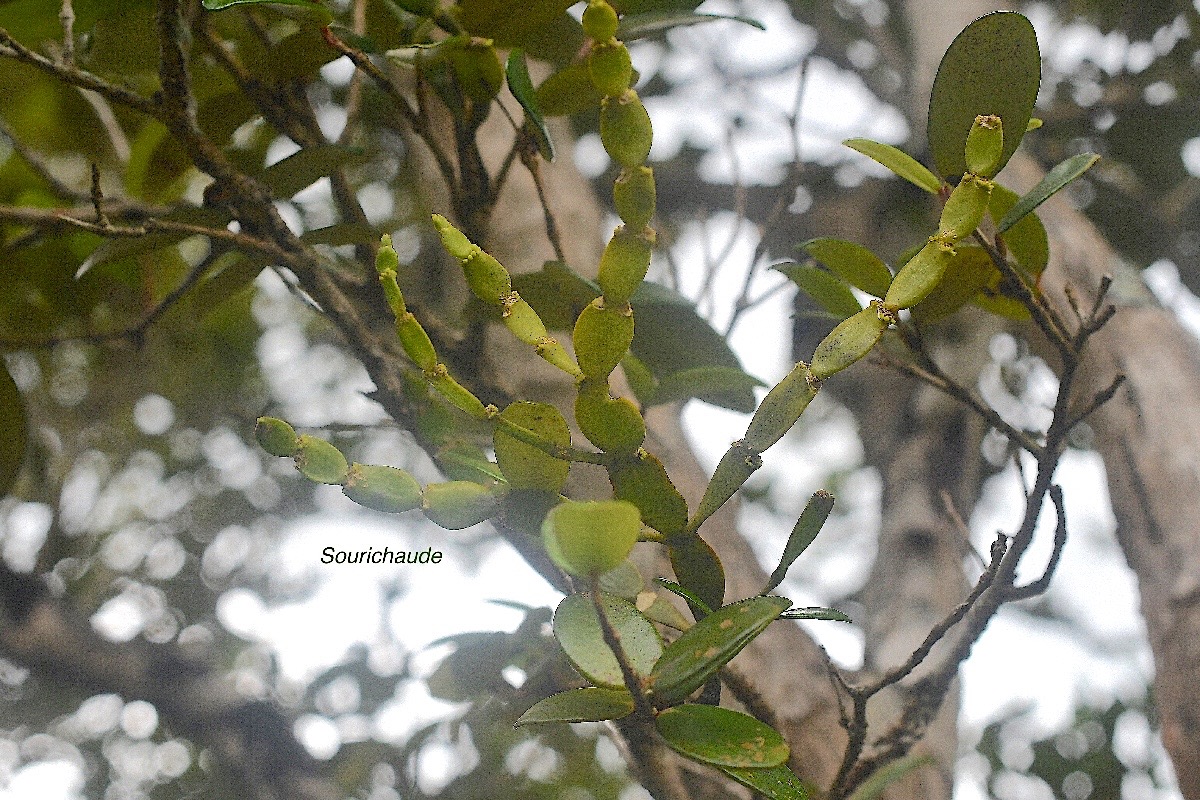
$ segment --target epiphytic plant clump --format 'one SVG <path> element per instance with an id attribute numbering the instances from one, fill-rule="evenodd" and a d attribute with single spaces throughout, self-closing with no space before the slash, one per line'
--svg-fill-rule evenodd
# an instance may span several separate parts
<path id="1" fill-rule="evenodd" d="M 443 528 L 458 529 L 492 519 L 512 536 L 539 543 L 570 591 L 554 613 L 553 631 L 563 651 L 589 685 L 556 694 L 529 708 L 517 725 L 612 719 L 659 736 L 679 754 L 713 767 L 772 800 L 798 800 L 808 792 L 788 766 L 789 747 L 780 734 L 750 715 L 717 707 L 723 667 L 777 619 L 845 619 L 831 609 L 793 609 L 791 601 L 771 594 L 832 513 L 833 496 L 818 491 L 801 515 L 770 580 L 759 595 L 728 602 L 721 559 L 701 535 L 705 521 L 740 490 L 762 463 L 762 456 L 792 428 L 826 382 L 865 357 L 886 337 L 913 342 L 917 326 L 945 317 L 967 303 L 1035 321 L 1062 336 L 1038 295 L 1037 277 L 1046 264 L 1046 234 L 1032 210 L 1087 168 L 1077 161 L 1053 172 L 1050 180 L 1022 198 L 994 182 L 1028 128 L 1039 79 L 1037 46 L 1027 19 L 1011 12 L 989 15 L 965 30 L 943 60 L 931 105 L 929 129 L 937 174 L 893 147 L 862 139 L 846 143 L 943 201 L 938 225 L 893 269 L 862 245 L 831 239 L 815 239 L 799 247 L 814 263 L 777 266 L 838 322 L 806 362 L 800 362 L 758 403 L 743 438 L 733 443 L 718 464 L 696 509 L 690 509 L 658 458 L 643 448 L 647 432 L 641 409 L 652 397 L 670 397 L 671 382 L 695 381 L 690 397 L 747 389 L 743 375 L 699 370 L 657 376 L 639 352 L 640 308 L 653 307 L 654 289 L 644 284 L 654 248 L 655 179 L 647 160 L 653 140 L 652 122 L 636 91 L 628 48 L 617 37 L 623 17 L 604 0 L 591 0 L 583 16 L 584 56 L 533 90 L 520 52 L 508 58 L 509 88 L 526 111 L 526 129 L 544 154 L 553 152 L 541 119 L 544 107 L 570 107 L 565 85 L 600 108 L 600 141 L 620 170 L 612 191 L 621 222 L 602 251 L 595 284 L 553 261 L 538 277 L 579 302 L 567 317 L 525 284 L 442 215 L 432 217 L 443 247 L 461 265 L 466 284 L 516 338 L 561 372 L 575 387 L 574 422 L 594 449 L 576 447 L 564 412 L 550 405 L 519 400 L 502 409 L 484 402 L 452 375 L 423 326 L 407 308 L 398 280 L 399 258 L 385 234 L 375 264 L 401 348 L 414 367 L 411 393 L 424 401 L 416 425 L 435 439 L 448 414 L 461 413 L 491 432 L 494 462 L 481 447 L 461 449 L 443 462 L 454 480 L 422 487 L 403 469 L 349 463 L 332 444 L 296 432 L 282 420 L 260 418 L 257 439 L 269 454 L 294 457 L 301 472 L 315 482 L 341 484 L 348 498 L 376 510 L 397 513 L 418 509 Z M 413 58 L 442 57 L 468 88 L 470 102 L 488 103 L 498 89 L 492 44 L 451 39 Z M 647 584 L 628 559 L 638 541 L 666 547 L 676 579 L 657 582 L 685 600 L 695 620 L 689 621 Z M 603 466 L 612 485 L 612 499 L 581 503 L 563 496 L 573 463 Z M 843 794 L 870 774 L 852 745 L 835 789 Z M 621 365 L 640 402 L 614 393 L 611 376 Z M 985 67 L 999 49 L 1007 60 L 1002 79 Z M 571 331 L 571 351 L 550 329 Z M 873 690 L 846 688 L 852 697 L 869 698 Z"/>

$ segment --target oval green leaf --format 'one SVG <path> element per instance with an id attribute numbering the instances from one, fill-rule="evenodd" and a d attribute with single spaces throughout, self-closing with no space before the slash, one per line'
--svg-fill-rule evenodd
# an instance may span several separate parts
<path id="1" fill-rule="evenodd" d="M 651 402 L 645 404 L 649 406 L 705 397 L 725 395 L 743 395 L 747 392 L 753 393 L 754 387 L 763 386 L 764 382 L 734 367 L 716 366 L 686 368 L 662 377 L 654 391 Z"/>
<path id="2" fill-rule="evenodd" d="M 552 623 L 555 637 L 570 661 L 583 676 L 598 686 L 624 688 L 624 680 L 619 663 L 604 639 L 603 632 L 591 597 L 587 594 L 576 594 L 565 597 L 556 609 Z M 652 623 L 635 608 L 634 604 L 620 598 L 602 593 L 601 600 L 607 619 L 618 635 L 627 662 L 636 674 L 648 676 L 663 652 L 662 642 Z"/>
<path id="3" fill-rule="evenodd" d="M 630 15 L 621 18 L 616 37 L 622 41 L 630 41 L 674 28 L 719 20 L 728 20 L 742 23 L 761 30 L 767 30 L 763 23 L 753 18 L 737 15 L 702 13 L 684 10 L 667 11 Z"/>
<path id="4" fill-rule="evenodd" d="M 740 768 L 768 768 L 782 765 L 791 753 L 788 744 L 777 731 L 752 716 L 717 706 L 690 704 L 667 709 L 656 717 L 656 728 L 673 749 L 694 760 L 718 766 Z"/>
<path id="5" fill-rule="evenodd" d="M 815 238 L 797 246 L 813 258 L 822 263 L 849 284 L 876 297 L 883 297 L 891 281 L 892 276 L 885 263 L 868 248 L 853 242 L 832 238 Z"/>
<path id="6" fill-rule="evenodd" d="M 1055 166 L 1034 188 L 1020 198 L 999 222 L 997 228 L 1000 233 L 1004 233 L 1051 196 L 1079 177 L 1097 162 L 1101 156 L 1094 153 L 1082 153 L 1071 157 Z"/>
<path id="7" fill-rule="evenodd" d="M 634 700 L 627 690 L 592 687 L 586 687 L 566 691 L 553 695 L 537 703 L 527 711 L 514 723 L 514 727 L 538 723 L 599 721 L 623 718 L 634 711 Z"/>
<path id="8" fill-rule="evenodd" d="M 669 548 L 669 557 L 676 576 L 682 586 L 701 600 L 703 605 L 698 608 L 693 606 L 693 614 L 698 618 L 722 606 L 724 600 L 725 584 L 724 570 L 719 557 L 708 543 L 698 535 L 673 542 Z"/>
<path id="9" fill-rule="evenodd" d="M 678 704 L 701 686 L 785 611 L 790 607 L 790 600 L 772 596 L 752 598 L 728 605 L 703 618 L 665 649 L 650 675 L 650 686 L 656 705 L 667 706 Z"/>
<path id="10" fill-rule="evenodd" d="M 1005 134 L 1002 155 L 996 170 L 1001 169 L 1015 151 L 1029 122 L 1040 83 L 1040 54 L 1034 28 L 1027 18 L 1015 12 L 995 12 L 975 20 L 956 37 L 943 57 L 935 79 L 929 108 L 928 137 L 935 166 L 940 176 L 956 179 L 966 171 L 965 148 L 967 137 L 977 116 L 993 114 L 1001 118 Z"/>
<path id="11" fill-rule="evenodd" d="M 554 161 L 554 148 L 539 105 L 536 91 L 530 78 L 524 50 L 517 47 L 510 52 L 506 64 L 506 79 L 510 91 L 525 111 L 528 129 L 536 141 L 541 157 L 547 161 Z"/>
<path id="12" fill-rule="evenodd" d="M 640 511 L 633 504 L 622 500 L 577 502 L 568 500 L 552 509 L 543 523 L 543 538 L 548 553 L 557 565 L 573 575 L 582 576 L 598 575 L 615 568 L 627 558 L 638 538 L 641 527 Z"/>
<path id="13" fill-rule="evenodd" d="M 28 431 L 23 398 L 2 357 L 0 357 L 0 497 L 4 496 L 15 482 L 26 448 Z"/>
<path id="14" fill-rule="evenodd" d="M 810 794 L 799 778 L 784 764 L 770 768 L 744 768 L 720 767 L 721 771 L 743 785 L 757 792 L 770 800 L 809 800 Z"/>
<path id="15" fill-rule="evenodd" d="M 771 267 L 784 274 L 824 310 L 840 320 L 853 316 L 861 310 L 861 306 L 847 285 L 837 277 L 818 267 L 796 264 L 782 264 Z"/>
<path id="16" fill-rule="evenodd" d="M 936 194 L 940 191 L 941 183 L 940 179 L 914 158 L 896 147 L 862 138 L 844 140 L 843 144 L 867 156 L 888 169 L 898 176 L 929 193 Z"/>
<path id="17" fill-rule="evenodd" d="M 1008 250 L 1024 270 L 1031 275 L 1039 275 L 1047 266 L 1049 258 L 1049 245 L 1047 233 L 1037 213 L 1029 212 L 1000 235 Z M 989 213 L 994 222 L 1003 219 L 1019 200 L 1015 192 L 996 183 L 993 188 L 989 205 Z"/>

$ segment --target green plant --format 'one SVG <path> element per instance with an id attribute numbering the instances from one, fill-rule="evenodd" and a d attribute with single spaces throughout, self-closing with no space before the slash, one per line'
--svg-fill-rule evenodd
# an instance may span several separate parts
<path id="1" fill-rule="evenodd" d="M 492 428 L 497 470 L 483 470 L 482 482 L 457 481 L 425 487 L 420 505 L 431 520 L 452 530 L 511 513 L 536 493 L 546 551 L 575 587 L 554 612 L 554 635 L 577 670 L 594 686 L 555 694 L 531 707 L 516 724 L 633 719 L 645 737 L 652 727 L 680 755 L 709 765 L 775 800 L 807 797 L 804 786 L 786 764 L 790 750 L 780 734 L 752 716 L 710 705 L 720 696 L 719 671 L 777 618 L 839 619 L 832 609 L 792 609 L 790 600 L 769 595 L 820 529 L 834 502 L 828 494 L 813 495 L 762 595 L 726 603 L 721 561 L 700 535 L 703 525 L 761 465 L 761 456 L 791 429 L 825 382 L 869 354 L 888 334 L 921 358 L 919 324 L 941 319 L 973 301 L 1002 313 L 1035 320 L 1074 367 L 1087 339 L 1108 317 L 1099 304 L 1072 332 L 1041 299 L 1036 282 L 1045 262 L 1046 235 L 1033 209 L 1096 162 L 1090 154 L 1067 161 L 1021 198 L 993 182 L 1029 128 L 1040 75 L 1038 47 L 1029 22 L 1017 13 L 998 13 L 982 18 L 962 32 L 942 61 L 930 107 L 930 144 L 939 173 L 959 176 L 952 186 L 898 149 L 861 139 L 847 143 L 943 201 L 937 230 L 892 271 L 872 252 L 852 242 L 818 238 L 799 247 L 829 269 L 788 264 L 777 267 L 841 321 L 816 348 L 810 363 L 801 362 L 759 403 L 745 434 L 725 454 L 692 514 L 654 455 L 642 448 L 646 426 L 635 404 L 610 394 L 609 376 L 629 356 L 637 321 L 633 301 L 648 271 L 655 237 L 649 223 L 655 204 L 654 172 L 644 164 L 651 147 L 651 121 L 633 88 L 626 46 L 616 38 L 619 15 L 603 0 L 591 0 L 582 22 L 591 44 L 586 69 L 601 107 L 601 141 L 622 169 L 613 192 L 622 221 L 599 260 L 596 299 L 581 308 L 573 323 L 573 356 L 549 332 L 538 312 L 515 290 L 509 272 L 441 215 L 432 216 L 444 249 L 460 263 L 472 294 L 495 309 L 510 333 L 566 375 L 578 389 L 573 418 L 596 451 L 574 448 L 565 418 L 554 406 L 517 401 L 503 410 L 485 404 L 448 373 L 420 322 L 408 311 L 396 277 L 399 260 L 385 235 L 376 265 L 403 349 L 433 390 L 458 410 Z M 679 583 L 662 583 L 688 602 L 696 622 L 654 614 L 641 577 L 627 559 L 638 540 L 666 546 Z M 989 567 L 957 617 L 965 616 L 1000 577 L 996 607 L 1009 596 L 1029 595 L 1029 587 L 1013 588 L 1013 570 L 1031 530 L 1013 543 L 998 538 Z M 615 500 L 580 504 L 560 496 L 572 461 L 600 464 L 608 471 Z M 297 465 L 312 480 L 339 483 L 348 475 L 344 457 L 317 455 L 314 442 L 296 438 Z M 1057 419 L 1044 444 L 1019 437 L 1038 458 L 1045 485 L 1029 506 L 1038 509 L 1046 492 L 1062 504 L 1049 482 L 1062 446 L 1053 436 L 1087 413 Z M 864 761 L 853 735 L 834 792 L 850 791 L 890 758 Z M 903 671 L 871 687 L 844 687 L 854 702 L 853 725 L 865 728 L 865 700 L 918 665 L 925 654 L 918 651 Z M 411 478 L 391 490 L 380 488 L 366 505 L 403 511 L 416 506 Z M 510 90 L 521 98 L 530 128 L 539 128 L 538 100 L 509 69 Z M 620 568 L 627 573 L 617 590 L 605 586 L 604 576 Z M 281 420 L 261 418 L 262 436 L 287 427 Z M 654 622 L 682 632 L 664 644 Z M 955 391 L 933 373 L 921 372 L 936 387 Z M 851 288 L 874 297 L 863 308 Z M 957 618 L 931 633 L 930 647 Z M 903 368 L 929 370 L 929 365 L 911 361 Z"/>
<path id="2" fill-rule="evenodd" d="M 688 13 L 654 14 L 656 4 L 589 4 L 579 25 L 554 4 L 535 4 L 539 13 L 516 16 L 478 2 L 448 11 L 433 3 L 401 3 L 389 19 L 391 50 L 340 24 L 322 6 L 297 0 L 278 12 L 287 37 L 258 36 L 290 56 L 270 65 L 279 90 L 225 48 L 202 13 L 192 25 L 207 44 L 208 59 L 189 60 L 180 5 L 164 1 L 155 18 L 161 53 L 153 101 L 63 62 L 52 62 L 4 35 L 5 55 L 149 118 L 139 159 L 152 161 L 164 136 L 213 179 L 202 206 L 109 208 L 95 168 L 86 212 L 35 218 L 36 225 L 71 230 L 93 268 L 161 254 L 191 236 L 206 237 L 212 256 L 186 272 L 179 295 L 196 286 L 213 302 L 236 296 L 266 264 L 287 269 L 343 330 L 379 385 L 379 398 L 437 459 L 449 480 L 425 485 L 398 468 L 354 463 L 334 444 L 271 417 L 259 418 L 256 436 L 266 452 L 289 458 L 311 482 L 338 485 L 356 503 L 391 514 L 420 510 L 433 522 L 452 531 L 491 519 L 566 596 L 553 617 L 556 641 L 589 686 L 564 689 L 531 706 L 518 724 L 615 719 L 631 743 L 639 776 L 662 798 L 680 794 L 667 773 L 656 775 L 663 745 L 776 800 L 807 795 L 786 741 L 729 662 L 780 619 L 843 619 L 833 609 L 797 607 L 772 593 L 832 513 L 832 495 L 814 493 L 761 592 L 727 602 L 723 562 L 704 536 L 711 516 L 741 490 L 767 451 L 791 429 L 826 382 L 870 354 L 965 402 L 1032 455 L 1038 465 L 1023 521 L 1011 538 L 999 537 L 975 589 L 906 662 L 874 681 L 856 685 L 835 670 L 849 743 L 829 791 L 835 797 L 868 795 L 917 762 L 903 760 L 943 698 L 957 665 L 1000 605 L 1045 589 L 1067 530 L 1053 473 L 1071 430 L 1117 389 L 1080 400 L 1071 393 L 1085 343 L 1109 317 L 1102 286 L 1092 307 L 1064 320 L 1042 297 L 1038 283 L 1047 262 L 1047 237 L 1033 210 L 1096 161 L 1090 153 L 1069 159 L 1021 198 L 993 180 L 1030 128 L 1040 60 L 1030 24 L 1017 14 L 990 14 L 964 31 L 944 59 L 929 112 L 934 172 L 892 147 L 858 139 L 847 143 L 943 201 L 937 226 L 891 268 L 862 245 L 826 238 L 799 245 L 816 262 L 777 266 L 840 322 L 758 405 L 754 386 L 717 335 L 678 296 L 645 281 L 655 245 L 655 174 L 647 164 L 653 124 L 633 85 L 636 79 L 623 38 L 709 18 Z M 340 55 L 354 63 L 431 153 L 449 191 L 431 226 L 471 290 L 470 325 L 462 341 L 408 307 L 399 254 L 356 210 L 343 173 L 363 154 L 319 139 L 296 108 L 293 80 Z M 505 86 L 526 114 L 505 170 L 519 159 L 533 177 L 555 150 L 544 118 L 572 110 L 595 110 L 601 142 L 621 169 L 613 184 L 614 207 L 622 222 L 599 257 L 594 283 L 566 266 L 550 203 L 545 206 L 547 235 L 560 255 L 537 273 L 515 274 L 481 246 L 496 195 L 474 137 Z M 1060 385 L 1053 423 L 1041 434 L 1017 429 L 940 371 L 923 344 L 924 327 L 969 304 L 1033 322 L 1060 356 Z M 744 437 L 728 448 L 695 509 L 689 507 L 658 455 L 649 451 L 644 408 L 696 397 L 753 413 Z M 556 369 L 573 398 L 561 407 L 520 399 L 493 406 L 468 367 L 490 321 Z M 229 110 L 228 80 L 302 150 L 262 169 L 263 142 L 221 148 L 212 130 Z M 271 199 L 289 197 L 324 175 L 331 177 L 347 220 L 296 236 L 273 209 Z M 875 695 L 909 677 L 954 627 L 953 653 L 922 677 L 900 723 L 867 745 L 867 705 Z M 1042 579 L 1016 586 L 1016 570 L 1047 494 L 1059 513 L 1055 555 Z M 26 440 L 20 399 L 6 380 L 3 424 L 17 431 L 0 445 L 0 487 L 7 488 Z M 371 258 L 400 351 L 355 316 L 375 299 L 361 287 L 360 273 Z M 586 503 L 564 498 L 573 467 L 585 463 L 604 469 L 613 497 Z M 648 582 L 627 559 L 638 541 L 666 550 L 676 579 Z M 438 103 L 449 120 L 441 130 L 382 65 L 384 59 L 415 76 L 420 101 Z M 136 338 L 179 297 L 172 290 L 121 336 Z M 696 332 L 694 339 L 646 335 L 671 314 Z M 187 168 L 143 191 L 177 201 Z M 555 63 L 556 71 L 534 88 L 525 53 Z M 103 304 L 80 289 L 75 301 L 103 320 Z M 751 714 L 718 707 L 723 685 Z M 678 594 L 692 611 L 690 622 L 656 590 Z M 634 397 L 621 396 L 611 376 L 620 365 Z M 271 3 L 205 2 L 209 10 Z M 575 445 L 570 417 L 593 447 Z"/>

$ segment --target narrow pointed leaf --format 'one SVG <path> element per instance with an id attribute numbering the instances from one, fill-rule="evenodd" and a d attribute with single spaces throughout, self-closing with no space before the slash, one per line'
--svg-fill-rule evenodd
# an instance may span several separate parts
<path id="1" fill-rule="evenodd" d="M 768 768 L 781 765 L 787 760 L 790 750 L 782 736 L 771 727 L 749 715 L 721 707 L 692 704 L 667 709 L 656 717 L 656 728 L 673 749 L 694 760 L 722 767 L 747 768 Z"/>
<path id="2" fill-rule="evenodd" d="M 799 778 L 785 765 L 768 768 L 748 768 L 718 767 L 726 774 L 736 781 L 771 800 L 809 800 L 810 794 Z"/>
<path id="3" fill-rule="evenodd" d="M 651 35 L 667 29 L 721 20 L 736 21 L 765 31 L 766 27 L 762 22 L 746 16 L 722 14 L 700 13 L 684 10 L 669 11 L 628 15 L 622 18 L 617 31 L 617 38 L 623 41 L 629 41 Z"/>
<path id="4" fill-rule="evenodd" d="M 784 274 L 825 311 L 841 320 L 852 316 L 861 310 L 861 306 L 847 285 L 837 277 L 817 267 L 797 264 L 781 264 L 772 268 Z"/>
<path id="5" fill-rule="evenodd" d="M 2 357 L 0 357 L 0 497 L 4 496 L 14 483 L 23 459 L 26 447 L 28 430 L 26 420 L 23 398 Z"/>
<path id="6" fill-rule="evenodd" d="M 734 367 L 716 366 L 706 366 L 680 370 L 663 376 L 653 394 L 653 402 L 646 405 L 656 405 L 702 397 L 726 394 L 743 394 L 748 391 L 752 392 L 754 387 L 765 385 L 763 381 Z"/>
<path id="7" fill-rule="evenodd" d="M 834 496 L 823 490 L 813 494 L 797 521 L 790 535 L 779 564 L 774 570 L 762 592 L 765 596 L 783 581 L 789 568 L 815 539 L 831 512 L 834 504 Z"/>
<path id="8" fill-rule="evenodd" d="M 363 151 L 332 144 L 320 144 L 300 150 L 265 169 L 260 177 L 275 197 L 284 199 L 289 198 L 318 180 L 329 175 L 340 167 L 364 160 Z"/>
<path id="9" fill-rule="evenodd" d="M 928 119 L 928 138 L 936 170 L 942 176 L 957 180 L 967 169 L 965 154 L 966 139 L 978 115 L 996 115 L 1002 119 L 1004 138 L 1001 158 L 995 169 L 1000 170 L 1015 151 L 1029 122 L 1040 83 L 1040 55 L 1034 28 L 1027 18 L 1015 12 L 995 12 L 977 19 L 960 32 L 943 56 L 933 86 Z"/>
<path id="10" fill-rule="evenodd" d="M 514 727 L 537 723 L 600 721 L 623 718 L 634 711 L 633 697 L 625 689 L 610 689 L 594 687 L 585 687 L 555 694 L 535 704 L 516 721 Z"/>
<path id="11" fill-rule="evenodd" d="M 315 12 L 323 23 L 327 23 L 332 20 L 332 14 L 323 5 L 315 0 L 202 0 L 203 7 L 209 11 L 217 11 L 238 5 L 284 5 L 301 7 Z"/>
<path id="12" fill-rule="evenodd" d="M 1094 153 L 1082 153 L 1071 157 L 1055 166 L 1034 188 L 1021 197 L 1001 220 L 996 228 L 1002 234 L 1011 228 L 1026 215 L 1088 170 L 1099 160 L 1100 156 Z"/>
<path id="13" fill-rule="evenodd" d="M 851 618 L 845 614 L 835 609 L 818 607 L 801 608 L 791 609 L 780 615 L 780 619 L 813 620 L 821 620 L 845 622 L 852 622 Z"/>
<path id="14" fill-rule="evenodd" d="M 1014 223 L 1004 232 L 999 234 L 1006 247 L 1021 268 L 1031 275 L 1040 275 L 1047 265 L 1049 258 L 1049 243 L 1045 228 L 1036 212 L 1030 212 Z M 1019 200 L 1018 194 L 997 183 L 993 188 L 989 204 L 989 213 L 995 223 L 1003 219 Z"/>
<path id="15" fill-rule="evenodd" d="M 937 194 L 941 187 L 941 180 L 928 169 L 911 156 L 896 147 L 866 139 L 854 138 L 843 141 L 843 144 L 871 158 L 890 170 L 895 174 L 927 192 Z"/>
<path id="16" fill-rule="evenodd" d="M 553 632 L 565 653 L 582 675 L 595 684 L 606 687 L 624 688 L 624 680 L 618 661 L 604 639 L 603 632 L 591 597 L 586 594 L 575 594 L 567 597 L 560 603 L 553 616 Z M 603 594 L 601 601 L 608 620 L 618 635 L 627 660 L 635 672 L 647 676 L 663 652 L 661 640 L 652 623 L 626 600 Z"/>
<path id="17" fill-rule="evenodd" d="M 537 142 L 540 155 L 547 161 L 554 161 L 554 148 L 539 105 L 536 91 L 530 78 L 524 50 L 517 47 L 510 52 L 506 64 L 506 78 L 510 91 L 525 111 L 528 127 Z"/>
<path id="18" fill-rule="evenodd" d="M 666 648 L 651 673 L 650 684 L 656 706 L 668 706 L 678 704 L 715 674 L 790 606 L 790 601 L 780 597 L 755 597 L 725 606 L 705 617 Z"/>
<path id="19" fill-rule="evenodd" d="M 678 596 L 682 598 L 691 605 L 693 605 L 700 609 L 706 615 L 712 614 L 712 610 L 698 595 L 677 583 L 673 582 L 661 577 L 655 579 L 657 583 Z"/>

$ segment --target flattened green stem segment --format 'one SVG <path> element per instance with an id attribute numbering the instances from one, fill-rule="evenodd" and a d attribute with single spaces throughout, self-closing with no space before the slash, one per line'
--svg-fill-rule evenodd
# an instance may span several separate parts
<path id="1" fill-rule="evenodd" d="M 480 300 L 500 309 L 504 324 L 518 339 L 534 348 L 537 355 L 573 378 L 580 378 L 583 373 L 565 348 L 550 335 L 537 312 L 513 290 L 509 273 L 497 260 L 473 243 L 444 217 L 435 214 L 432 218 L 445 250 L 460 261 L 469 287 Z"/>
<path id="2" fill-rule="evenodd" d="M 995 115 L 979 115 L 975 119 L 966 141 L 965 154 L 968 172 L 991 178 L 1000 165 L 1003 152 L 1003 134 L 1001 118 Z"/>
<path id="3" fill-rule="evenodd" d="M 743 442 L 746 447 L 755 452 L 761 453 L 777 442 L 796 422 L 820 389 L 820 383 L 810 370 L 807 364 L 801 362 L 796 364 L 790 373 L 770 391 L 756 410 L 747 430 Z"/>
<path id="4" fill-rule="evenodd" d="M 704 521 L 714 513 L 730 499 L 762 464 L 760 455 L 741 441 L 737 441 L 731 446 L 719 463 L 692 518 L 688 523 L 687 530 L 691 532 L 697 531 Z"/>

